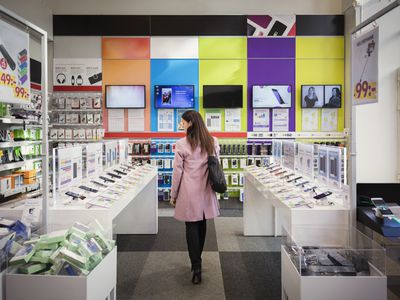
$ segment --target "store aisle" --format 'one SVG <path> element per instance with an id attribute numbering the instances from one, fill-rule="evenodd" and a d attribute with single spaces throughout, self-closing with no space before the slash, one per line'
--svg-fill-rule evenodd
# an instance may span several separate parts
<path id="1" fill-rule="evenodd" d="M 117 236 L 118 254 L 117 300 L 140 299 L 270 299 L 281 299 L 280 252 L 281 239 L 272 237 L 243 237 L 243 217 L 220 217 L 212 221 L 208 221 L 208 227 L 207 238 L 203 255 L 203 283 L 195 287 L 191 282 L 190 262 L 186 250 L 185 225 L 170 217 L 159 217 L 159 235 L 121 235 Z"/>

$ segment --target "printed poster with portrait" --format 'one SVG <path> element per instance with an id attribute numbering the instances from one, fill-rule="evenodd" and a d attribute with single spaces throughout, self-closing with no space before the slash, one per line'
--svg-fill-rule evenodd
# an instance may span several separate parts
<path id="1" fill-rule="evenodd" d="M 379 26 L 367 32 L 353 38 L 352 43 L 352 83 L 353 105 L 368 104 L 378 102 L 378 64 Z"/>
<path id="2" fill-rule="evenodd" d="M 23 104 L 30 103 L 30 82 L 29 49 L 29 34 L 1 20 L 0 21 L 0 102 Z"/>

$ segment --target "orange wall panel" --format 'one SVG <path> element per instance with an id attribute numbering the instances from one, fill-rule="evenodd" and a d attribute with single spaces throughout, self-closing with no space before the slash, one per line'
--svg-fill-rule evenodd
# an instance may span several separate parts
<path id="1" fill-rule="evenodd" d="M 105 99 L 105 85 L 146 85 L 146 106 L 144 114 L 144 127 L 145 131 L 150 131 L 150 108 L 151 104 L 150 97 L 150 60 L 102 60 L 103 68 L 103 99 Z M 103 120 L 105 131 L 108 132 L 108 111 L 105 107 L 105 101 L 103 101 Z M 127 117 L 128 111 L 125 109 L 125 131 L 128 131 Z"/>
<path id="2" fill-rule="evenodd" d="M 131 60 L 136 59 L 141 60 L 146 59 L 150 59 L 150 38 L 102 38 L 102 59 L 129 59 Z"/>

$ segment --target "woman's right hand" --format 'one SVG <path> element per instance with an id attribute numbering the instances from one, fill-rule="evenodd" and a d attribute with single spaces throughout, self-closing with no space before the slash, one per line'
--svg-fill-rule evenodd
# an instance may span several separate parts
<path id="1" fill-rule="evenodd" d="M 169 203 L 171 203 L 169 204 L 175 207 L 176 203 L 176 199 L 175 198 L 171 198 Z"/>

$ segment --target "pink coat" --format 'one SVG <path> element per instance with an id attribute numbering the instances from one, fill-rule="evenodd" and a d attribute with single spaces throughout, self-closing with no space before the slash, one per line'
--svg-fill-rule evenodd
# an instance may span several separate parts
<path id="1" fill-rule="evenodd" d="M 175 218 L 180 221 L 193 222 L 203 220 L 203 213 L 206 219 L 211 219 L 219 216 L 219 205 L 216 194 L 208 183 L 208 169 L 207 164 L 208 156 L 206 152 L 202 153 L 199 146 L 193 151 L 185 137 L 177 141 L 174 159 L 173 168 L 171 198 L 176 199 Z M 214 137 L 215 149 L 218 156 L 219 150 L 218 140 Z"/>

